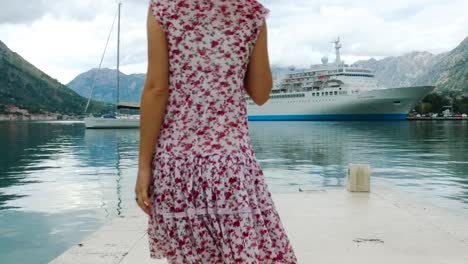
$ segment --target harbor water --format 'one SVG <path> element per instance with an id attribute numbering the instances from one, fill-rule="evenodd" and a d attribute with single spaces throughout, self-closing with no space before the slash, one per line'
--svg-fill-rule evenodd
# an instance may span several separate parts
<path id="1" fill-rule="evenodd" d="M 116 217 L 125 217 L 129 209 L 136 206 L 133 197 L 137 163 L 139 129 L 115 130 L 86 130 L 82 122 L 5 122 L 0 123 L 0 263 L 46 263 L 80 241 L 105 223 Z M 299 188 L 306 190 L 346 186 L 347 164 L 352 163 L 371 163 L 372 177 L 384 178 L 391 181 L 403 191 L 412 193 L 436 205 L 468 214 L 468 120 L 452 121 L 367 121 L 285 122 L 263 121 L 249 123 L 253 147 L 273 194 L 297 192 Z"/>

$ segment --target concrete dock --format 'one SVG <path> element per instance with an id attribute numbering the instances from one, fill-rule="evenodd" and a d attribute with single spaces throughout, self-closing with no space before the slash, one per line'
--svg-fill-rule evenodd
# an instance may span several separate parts
<path id="1" fill-rule="evenodd" d="M 371 193 L 349 193 L 345 187 L 308 190 L 292 194 L 274 194 L 274 199 L 300 264 L 335 264 L 348 263 L 371 264 L 407 264 L 423 263 L 428 264 L 468 264 L 468 218 L 466 213 L 453 211 L 432 205 L 416 197 L 399 191 L 383 179 L 373 179 Z M 51 264 L 147 264 L 168 263 L 162 260 L 158 261 L 149 258 L 148 239 L 146 234 L 147 216 L 137 208 L 130 215 L 114 219 L 80 243 L 53 260 Z"/>

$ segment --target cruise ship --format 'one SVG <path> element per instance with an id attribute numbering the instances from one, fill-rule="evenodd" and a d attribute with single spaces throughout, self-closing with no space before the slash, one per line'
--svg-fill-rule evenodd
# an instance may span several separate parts
<path id="1" fill-rule="evenodd" d="M 339 38 L 334 43 L 336 54 L 335 63 L 329 63 L 327 57 L 322 57 L 322 64 L 312 65 L 310 69 L 299 72 L 290 72 L 275 81 L 268 101 L 261 106 L 256 105 L 249 96 L 246 96 L 248 121 L 268 121 L 273 120 L 277 121 L 298 120 L 406 120 L 409 112 L 429 93 L 434 90 L 436 86 L 423 86 L 388 88 L 380 87 L 372 71 L 367 69 L 345 64 L 341 59 L 340 52 L 342 45 Z"/>

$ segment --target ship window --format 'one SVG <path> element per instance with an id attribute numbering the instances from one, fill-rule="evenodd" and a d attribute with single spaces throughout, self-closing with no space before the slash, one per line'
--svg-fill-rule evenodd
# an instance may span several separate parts
<path id="1" fill-rule="evenodd" d="M 334 91 L 334 95 L 337 95 L 337 91 Z"/>
<path id="2" fill-rule="evenodd" d="M 394 104 L 400 104 L 400 101 L 393 101 Z"/>

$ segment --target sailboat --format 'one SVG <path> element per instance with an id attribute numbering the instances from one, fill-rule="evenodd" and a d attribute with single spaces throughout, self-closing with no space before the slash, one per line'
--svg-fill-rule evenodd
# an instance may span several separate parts
<path id="1" fill-rule="evenodd" d="M 131 115 L 119 113 L 119 109 L 140 109 L 139 103 L 124 102 L 120 102 L 120 32 L 121 8 L 121 4 L 119 1 L 118 5 L 117 18 L 118 16 L 117 58 L 117 89 L 116 112 L 115 114 L 106 114 L 99 117 L 89 116 L 84 118 L 84 121 L 86 128 L 139 128 L 140 124 L 140 115 Z M 84 112 L 86 113 L 90 103 L 94 89 L 96 79 L 98 74 L 96 73 L 91 90 L 91 94 L 89 98 Z M 115 18 L 104 50 L 104 54 L 102 56 L 98 72 L 101 68 L 102 62 L 104 58 L 107 47 L 113 29 Z"/>

